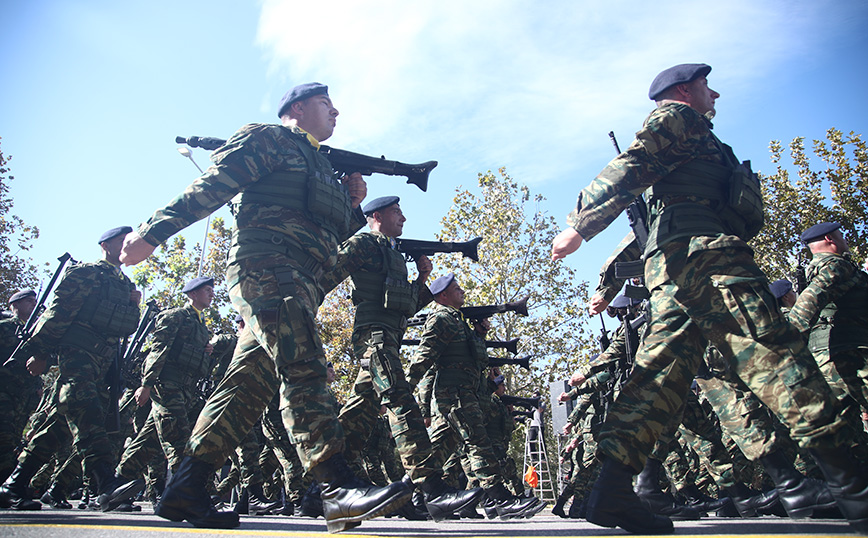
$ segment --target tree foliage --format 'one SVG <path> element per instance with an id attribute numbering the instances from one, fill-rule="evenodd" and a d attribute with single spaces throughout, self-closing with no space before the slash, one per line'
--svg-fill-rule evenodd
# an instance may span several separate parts
<path id="1" fill-rule="evenodd" d="M 185 283 L 197 276 L 203 247 L 197 243 L 189 250 L 184 236 L 179 235 L 172 238 L 171 242 L 158 248 L 153 255 L 133 269 L 132 278 L 143 294 L 145 300 L 155 299 L 161 309 L 178 307 L 186 304 L 188 298 L 180 292 Z M 224 285 L 226 268 L 226 261 L 231 241 L 231 229 L 226 227 L 222 218 L 217 217 L 211 221 L 208 236 L 208 244 L 202 276 L 214 277 L 215 296 L 211 306 L 205 312 L 206 323 L 213 332 L 222 331 L 234 332 L 234 310 L 231 309 L 228 292 Z"/>
<path id="2" fill-rule="evenodd" d="M 529 316 L 523 317 L 513 313 L 496 315 L 492 319 L 492 330 L 488 338 L 505 339 L 520 338 L 519 355 L 533 354 L 531 374 L 517 367 L 508 367 L 507 384 L 508 393 L 516 395 L 548 394 L 548 383 L 567 377 L 594 351 L 594 340 L 586 327 L 587 315 L 583 307 L 588 298 L 588 284 L 577 280 L 574 270 L 563 264 L 551 261 L 551 244 L 559 229 L 555 219 L 539 208 L 545 197 L 531 194 L 530 189 L 513 180 L 502 167 L 497 173 L 488 172 L 478 176 L 479 195 L 466 190 L 459 190 L 449 211 L 442 221 L 441 240 L 460 241 L 483 237 L 479 249 L 479 264 L 464 257 L 450 266 L 439 265 L 435 260 L 435 271 L 443 274 L 454 271 L 466 293 L 465 305 L 503 304 L 528 296 Z"/>
<path id="3" fill-rule="evenodd" d="M 359 367 L 359 361 L 354 359 L 351 340 L 355 313 L 355 309 L 351 300 L 351 288 L 350 281 L 346 280 L 328 294 L 318 312 L 317 321 L 318 333 L 322 341 L 327 360 L 333 363 L 336 375 L 336 380 L 332 387 L 340 401 L 346 401 L 353 386 Z"/>
<path id="4" fill-rule="evenodd" d="M 765 205 L 765 225 L 759 235 L 751 241 L 758 263 L 771 279 L 788 278 L 793 282 L 797 282 L 798 266 L 807 264 L 811 254 L 799 240 L 800 233 L 817 222 L 840 221 L 854 260 L 861 265 L 868 254 L 868 149 L 861 135 L 851 132 L 847 135 L 832 127 L 826 134 L 826 140 L 813 140 L 813 153 L 826 167 L 821 170 L 812 169 L 811 157 L 806 150 L 804 137 L 795 138 L 788 146 L 794 172 L 783 164 L 785 150 L 780 141 L 774 140 L 770 145 L 772 162 L 776 164 L 776 173 L 769 175 L 760 175 Z"/>
<path id="5" fill-rule="evenodd" d="M 28 225 L 19 217 L 11 213 L 13 206 L 13 199 L 9 196 L 10 182 L 15 178 L 10 173 L 8 166 L 11 156 L 5 157 L 0 148 L 0 297 L 4 301 L 12 294 L 24 288 L 36 288 L 38 283 L 37 267 L 33 263 L 31 259 L 23 255 L 32 248 L 33 243 L 39 236 L 39 231 L 37 227 Z"/>

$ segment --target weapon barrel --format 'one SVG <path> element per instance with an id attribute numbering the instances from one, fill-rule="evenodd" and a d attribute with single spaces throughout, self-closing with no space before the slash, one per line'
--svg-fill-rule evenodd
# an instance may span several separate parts
<path id="1" fill-rule="evenodd" d="M 481 319 L 489 317 L 495 314 L 507 312 L 514 312 L 523 316 L 528 316 L 527 303 L 529 296 L 525 297 L 517 301 L 493 305 L 477 306 L 461 307 L 460 310 L 465 317 L 471 319 Z"/>
<path id="2" fill-rule="evenodd" d="M 511 365 L 519 366 L 529 371 L 531 369 L 529 363 L 532 355 L 527 355 L 525 356 L 512 359 L 504 357 L 489 357 L 488 362 L 488 367 L 495 367 Z"/>
<path id="3" fill-rule="evenodd" d="M 516 353 L 517 344 L 519 339 L 515 338 L 508 341 L 492 341 L 486 340 L 485 344 L 487 348 L 503 348 L 514 353 Z M 401 341 L 402 345 L 413 346 L 419 345 L 421 341 L 420 339 L 404 339 Z"/>
<path id="4" fill-rule="evenodd" d="M 499 396 L 501 400 L 505 405 L 520 406 L 529 409 L 535 409 L 540 407 L 540 397 L 528 398 L 506 395 Z"/>
<path id="5" fill-rule="evenodd" d="M 348 174 L 358 172 L 364 175 L 371 175 L 375 173 L 394 176 L 403 176 L 407 178 L 407 183 L 416 185 L 422 192 L 427 192 L 428 175 L 438 165 L 438 161 L 429 161 L 417 164 L 409 164 L 398 161 L 387 160 L 383 155 L 379 158 L 322 145 L 319 151 L 327 157 L 335 170 Z"/>
<path id="6" fill-rule="evenodd" d="M 478 246 L 483 238 L 476 238 L 469 241 L 461 242 L 452 242 L 430 241 L 407 239 L 398 238 L 396 241 L 398 251 L 405 254 L 412 259 L 425 255 L 432 255 L 436 253 L 446 253 L 459 252 L 464 256 L 470 258 L 475 261 L 478 261 Z"/>

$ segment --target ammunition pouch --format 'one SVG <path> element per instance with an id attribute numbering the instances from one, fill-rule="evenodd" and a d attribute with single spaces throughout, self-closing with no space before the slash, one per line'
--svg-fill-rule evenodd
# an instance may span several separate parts
<path id="1" fill-rule="evenodd" d="M 270 230 L 258 228 L 233 229 L 232 238 L 232 245 L 230 251 L 230 258 L 237 261 L 252 257 L 278 254 L 291 259 L 295 262 L 296 267 L 310 275 L 317 280 L 323 275 L 322 262 L 297 246 L 292 238 L 284 234 Z M 275 271 L 280 282 L 280 271 Z"/>
<path id="2" fill-rule="evenodd" d="M 100 271 L 99 288 L 86 297 L 76 316 L 75 321 L 88 325 L 95 331 L 109 337 L 117 337 L 126 336 L 134 332 L 138 327 L 140 312 L 138 306 L 131 301 L 130 294 L 133 289 L 130 284 L 113 274 L 106 268 L 96 264 L 88 264 Z"/>

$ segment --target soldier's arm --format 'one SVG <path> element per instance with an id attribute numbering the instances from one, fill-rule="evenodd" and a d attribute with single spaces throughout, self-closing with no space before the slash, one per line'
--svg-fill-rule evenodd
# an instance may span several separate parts
<path id="1" fill-rule="evenodd" d="M 625 280 L 616 278 L 615 273 L 615 267 L 617 263 L 626 262 L 637 260 L 641 257 L 642 253 L 639 247 L 632 230 L 622 240 L 613 252 L 607 259 L 603 265 L 600 274 L 600 280 L 595 291 L 595 296 L 599 296 L 606 304 L 610 303 L 616 296 L 623 287 Z"/>
<path id="2" fill-rule="evenodd" d="M 614 363 L 618 361 L 626 360 L 627 356 L 626 349 L 626 334 L 622 323 L 619 327 L 610 343 L 610 345 L 592 361 L 580 367 L 579 371 L 583 374 L 586 379 L 591 377 L 596 373 Z"/>
<path id="3" fill-rule="evenodd" d="M 415 387 L 424 374 L 433 366 L 436 360 L 455 337 L 460 327 L 459 322 L 447 314 L 435 312 L 428 316 L 424 329 L 420 337 L 420 342 L 409 364 L 406 377 L 411 387 Z"/>
<path id="4" fill-rule="evenodd" d="M 44 353 L 51 347 L 55 346 L 66 333 L 79 313 L 85 301 L 90 294 L 98 290 L 99 285 L 97 272 L 92 266 L 72 265 L 67 268 L 57 285 L 47 308 L 39 318 L 34 328 L 33 335 L 27 345 L 30 351 Z"/>
<path id="5" fill-rule="evenodd" d="M 326 294 L 336 287 L 353 273 L 360 270 L 379 271 L 382 263 L 379 247 L 375 239 L 368 234 L 356 234 L 346 240 L 339 246 L 336 265 L 322 275 L 319 282 Z"/>
<path id="6" fill-rule="evenodd" d="M 144 361 L 141 386 L 149 388 L 155 386 L 159 379 L 160 374 L 165 364 L 168 353 L 176 339 L 183 319 L 177 310 L 159 312 L 156 319 L 149 352 Z"/>
<path id="7" fill-rule="evenodd" d="M 816 322 L 822 310 L 830 303 L 849 292 L 856 281 L 853 277 L 855 269 L 854 265 L 840 256 L 828 256 L 819 266 L 809 285 L 801 293 L 788 315 L 789 320 L 801 333 L 807 333 Z"/>
<path id="8" fill-rule="evenodd" d="M 567 224 L 582 236 L 583 240 L 589 240 L 598 234 L 614 221 L 638 195 L 682 164 L 694 158 L 697 153 L 697 147 L 708 135 L 709 129 L 707 120 L 687 105 L 675 104 L 662 107 L 653 111 L 629 148 L 614 159 L 600 173 L 578 196 L 576 207 L 567 218 Z"/>

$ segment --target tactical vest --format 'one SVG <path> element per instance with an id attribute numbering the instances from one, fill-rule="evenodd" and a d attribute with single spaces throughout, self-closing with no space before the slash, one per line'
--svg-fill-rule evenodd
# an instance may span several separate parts
<path id="1" fill-rule="evenodd" d="M 462 327 L 462 333 L 449 342 L 437 360 L 436 369 L 435 387 L 460 387 L 477 391 L 480 379 L 480 372 L 484 366 L 483 361 L 487 362 L 487 356 L 484 345 L 484 341 L 474 336 L 469 326 L 460 317 L 460 312 L 449 312 Z"/>
<path id="2" fill-rule="evenodd" d="M 868 327 L 864 324 L 868 317 L 868 275 L 855 266 L 853 278 L 859 282 L 834 302 L 828 303 L 820 312 L 818 321 L 811 329 L 809 337 L 809 347 L 812 352 L 830 350 L 834 352 L 862 346 L 868 346 Z"/>
<path id="3" fill-rule="evenodd" d="M 192 315 L 185 312 L 181 325 L 172 344 L 167 353 L 164 365 L 159 376 L 160 383 L 170 383 L 188 387 L 195 386 L 200 380 L 209 376 L 211 372 L 211 356 L 205 353 L 204 349 L 210 338 L 210 334 L 205 325 L 196 318 L 195 311 Z"/>
<path id="4" fill-rule="evenodd" d="M 131 301 L 130 294 L 133 289 L 131 284 L 115 273 L 113 269 L 99 263 L 83 263 L 78 266 L 90 267 L 98 271 L 97 288 L 87 295 L 75 318 L 75 322 L 83 324 L 102 336 L 111 337 L 120 337 L 129 335 L 135 331 L 138 325 L 140 312 L 138 306 Z"/>
<path id="5" fill-rule="evenodd" d="M 232 199 L 233 207 L 248 204 L 258 204 L 264 206 L 276 206 L 301 212 L 310 220 L 338 237 L 343 236 L 350 225 L 352 214 L 351 200 L 348 191 L 334 175 L 326 157 L 318 153 L 302 135 L 288 131 L 296 141 L 299 152 L 306 161 L 308 169 L 306 173 L 283 171 L 276 171 L 263 177 L 247 187 Z M 235 239 L 242 238 L 237 244 L 232 244 L 235 251 L 235 259 L 243 259 L 255 255 L 261 255 L 263 248 L 269 248 L 268 241 L 244 241 L 245 229 L 240 229 Z M 284 247 L 276 242 L 271 246 L 273 251 L 282 251 Z"/>
<path id="6" fill-rule="evenodd" d="M 757 176 L 751 171 L 749 161 L 739 164 L 731 148 L 712 134 L 724 157 L 725 165 L 699 159 L 692 160 L 680 166 L 647 190 L 646 194 L 649 208 L 649 235 L 645 251 L 646 255 L 673 240 L 695 236 L 724 234 L 737 236 L 746 241 L 756 236 L 764 222 L 762 194 Z M 710 205 L 689 201 L 662 204 L 667 197 L 681 197 L 685 196 L 697 197 L 711 201 Z"/>
<path id="7" fill-rule="evenodd" d="M 404 258 L 395 250 L 383 245 L 380 236 L 371 236 L 378 242 L 382 272 L 358 271 L 350 276 L 353 285 L 352 296 L 353 304 L 357 307 L 355 321 L 356 326 L 380 324 L 397 329 L 403 329 L 407 317 L 416 313 L 418 302 L 418 287 L 407 281 L 408 275 Z"/>

